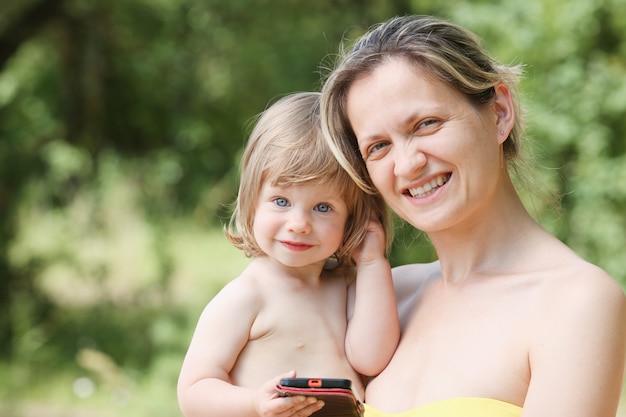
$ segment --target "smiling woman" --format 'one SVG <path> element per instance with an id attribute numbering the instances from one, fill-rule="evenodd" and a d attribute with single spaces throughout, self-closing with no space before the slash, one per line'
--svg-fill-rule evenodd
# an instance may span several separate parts
<path id="1" fill-rule="evenodd" d="M 404 58 L 395 58 L 383 63 L 367 77 L 355 81 L 351 86 L 346 102 L 346 113 L 358 142 L 358 147 L 374 184 L 394 211 L 420 230 L 428 231 L 446 226 L 438 223 L 459 222 L 460 217 L 475 214 L 470 210 L 460 210 L 460 206 L 472 208 L 471 199 L 487 199 L 496 191 L 495 182 L 485 180 L 502 166 L 502 149 L 496 145 L 505 141 L 514 124 L 514 110 L 508 89 L 503 85 L 498 85 L 493 101 L 490 105 L 495 115 L 491 119 L 477 111 L 464 95 L 440 82 L 434 82 L 425 71 L 410 65 Z M 455 186 L 454 199 L 444 206 L 430 203 L 439 197 L 443 190 Z M 481 193 L 472 193 L 470 181 L 480 184 Z M 467 175 L 461 176 L 454 167 L 468 166 Z M 449 166 L 439 163 L 427 163 L 434 160 L 448 162 Z M 479 138 L 487 135 L 494 139 L 490 142 Z M 420 216 L 411 216 L 416 209 L 420 210 Z M 496 113 L 499 119 L 494 124 Z"/>
<path id="2" fill-rule="evenodd" d="M 417 417 L 427 410 L 429 415 L 486 416 L 555 416 L 614 417 L 620 397 L 626 347 L 626 299 L 620 287 L 605 271 L 589 263 L 543 229 L 527 212 L 512 182 L 509 170 L 514 170 L 523 133 L 523 115 L 516 90 L 520 69 L 499 64 L 488 55 L 474 34 L 457 25 L 431 16 L 405 16 L 388 20 L 372 28 L 344 54 L 326 80 L 322 94 L 322 125 L 327 141 L 337 159 L 363 189 L 379 191 L 391 209 L 409 224 L 427 233 L 439 256 L 438 263 L 403 265 L 392 270 L 402 326 L 402 338 L 390 363 L 366 388 L 367 415 Z"/>

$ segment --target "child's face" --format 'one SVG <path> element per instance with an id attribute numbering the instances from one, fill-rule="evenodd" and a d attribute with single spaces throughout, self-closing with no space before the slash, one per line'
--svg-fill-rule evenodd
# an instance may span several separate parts
<path id="1" fill-rule="evenodd" d="M 254 236 L 261 249 L 269 256 L 290 267 L 299 267 L 325 261 L 339 248 L 344 236 L 344 228 L 348 215 L 347 207 L 339 192 L 331 187 L 320 185 L 293 185 L 286 187 L 273 186 L 269 181 L 265 181 L 261 189 L 254 220 Z"/>

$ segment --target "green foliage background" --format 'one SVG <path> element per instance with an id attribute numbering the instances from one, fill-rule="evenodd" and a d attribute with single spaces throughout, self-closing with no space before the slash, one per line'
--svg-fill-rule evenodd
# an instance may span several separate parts
<path id="1" fill-rule="evenodd" d="M 370 25 L 395 15 L 411 13 L 436 14 L 471 28 L 483 38 L 488 49 L 502 61 L 527 65 L 523 91 L 528 113 L 529 151 L 537 157 L 536 181 L 526 195 L 529 206 L 541 223 L 585 258 L 605 268 L 626 288 L 626 51 L 626 0 L 489 0 L 446 2 L 427 0 L 4 0 L 0 5 L 0 335 L 0 407 L 0 416 L 61 415 L 179 415 L 174 392 L 178 370 L 198 314 L 215 292 L 245 266 L 246 261 L 219 233 L 236 190 L 238 157 L 252 118 L 273 100 L 292 91 L 320 89 L 320 64 L 331 62 L 342 38 L 354 39 Z M 434 253 L 423 237 L 399 225 L 392 260 L 394 264 L 433 260 Z M 542 190 L 562 194 L 562 211 L 553 211 L 539 197 Z"/>

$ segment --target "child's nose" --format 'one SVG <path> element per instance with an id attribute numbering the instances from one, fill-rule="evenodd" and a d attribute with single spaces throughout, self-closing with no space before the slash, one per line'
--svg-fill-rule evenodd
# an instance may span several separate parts
<path id="1" fill-rule="evenodd" d="M 288 224 L 288 229 L 293 232 L 298 233 L 307 233 L 310 231 L 311 227 L 309 215 L 305 213 L 300 210 L 292 210 L 289 217 Z"/>

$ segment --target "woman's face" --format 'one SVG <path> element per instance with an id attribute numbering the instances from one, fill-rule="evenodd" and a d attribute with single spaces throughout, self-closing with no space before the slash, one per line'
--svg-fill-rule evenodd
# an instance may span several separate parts
<path id="1" fill-rule="evenodd" d="M 352 84 L 347 94 L 347 115 L 357 138 L 359 148 L 373 182 L 391 208 L 401 217 L 417 228 L 429 232 L 436 232 L 477 216 L 493 199 L 502 164 L 499 145 L 508 135 L 510 128 L 506 130 L 504 138 L 499 132 L 499 110 L 496 101 L 479 109 L 471 105 L 463 95 L 402 58 L 392 58 Z"/>

